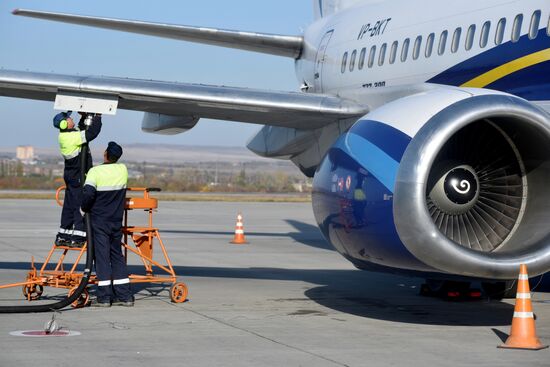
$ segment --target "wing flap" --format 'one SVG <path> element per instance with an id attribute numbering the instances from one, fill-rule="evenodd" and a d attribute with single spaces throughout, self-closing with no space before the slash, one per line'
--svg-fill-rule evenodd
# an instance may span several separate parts
<path id="1" fill-rule="evenodd" d="M 0 95 L 12 97 L 54 101 L 57 93 L 62 91 L 113 96 L 118 97 L 118 108 L 157 113 L 176 116 L 180 115 L 270 125 L 306 129 L 315 129 L 345 119 L 362 116 L 369 111 L 367 107 L 351 101 L 332 96 L 241 88 L 218 86 L 96 76 L 75 76 L 22 71 L 0 70 Z"/>
<path id="2" fill-rule="evenodd" d="M 74 24 L 121 31 L 194 42 L 258 52 L 281 56 L 290 57 L 295 59 L 299 57 L 302 49 L 303 41 L 302 36 L 293 36 L 239 31 L 181 25 L 177 25 L 110 18 L 76 15 L 72 14 L 16 9 L 12 14 L 23 16 Z"/>

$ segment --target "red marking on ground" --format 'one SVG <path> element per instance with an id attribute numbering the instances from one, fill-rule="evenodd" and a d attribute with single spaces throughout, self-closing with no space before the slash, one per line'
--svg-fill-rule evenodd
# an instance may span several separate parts
<path id="1" fill-rule="evenodd" d="M 30 330 L 28 331 L 24 331 L 20 334 L 22 335 L 29 336 L 65 336 L 69 335 L 69 331 L 58 331 L 60 330 L 50 333 L 46 333 L 45 331 L 37 330 Z"/>

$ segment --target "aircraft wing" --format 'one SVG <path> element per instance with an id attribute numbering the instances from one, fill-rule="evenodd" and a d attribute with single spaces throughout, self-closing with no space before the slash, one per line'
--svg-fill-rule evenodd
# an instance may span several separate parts
<path id="1" fill-rule="evenodd" d="M 228 30 L 214 28 L 198 27 L 139 21 L 100 17 L 96 17 L 61 13 L 47 12 L 21 9 L 17 9 L 12 12 L 16 15 L 74 24 L 128 32 L 200 43 L 245 50 L 293 58 L 299 58 L 303 45 L 303 38 L 299 36 L 284 35 Z"/>
<path id="2" fill-rule="evenodd" d="M 283 92 L 231 87 L 180 83 L 99 76 L 81 76 L 6 70 L 0 68 L 0 96 L 14 97 L 50 101 L 54 101 L 58 93 L 65 92 L 76 94 L 106 96 L 118 98 L 118 108 L 155 113 L 173 116 L 191 116 L 195 118 L 207 118 L 303 129 L 315 129 L 343 119 L 362 116 L 368 111 L 367 107 L 338 97 L 294 92 Z"/>

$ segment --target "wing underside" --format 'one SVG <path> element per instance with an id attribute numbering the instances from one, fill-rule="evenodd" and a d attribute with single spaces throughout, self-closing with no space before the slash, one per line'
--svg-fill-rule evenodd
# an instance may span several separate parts
<path id="1" fill-rule="evenodd" d="M 78 76 L 21 71 L 0 70 L 0 96 L 4 96 L 49 101 L 54 101 L 57 94 L 63 92 L 108 96 L 118 98 L 118 106 L 123 109 L 156 113 L 177 116 L 194 116 L 198 118 L 207 118 L 286 127 L 309 130 L 319 128 L 338 121 L 363 115 L 367 112 L 366 107 L 351 101 L 332 96 L 287 92 L 269 91 L 254 89 L 133 79 L 96 76 Z"/>

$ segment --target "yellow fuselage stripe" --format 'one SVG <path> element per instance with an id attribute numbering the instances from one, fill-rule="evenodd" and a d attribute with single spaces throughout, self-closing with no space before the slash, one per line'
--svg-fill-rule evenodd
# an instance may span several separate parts
<path id="1" fill-rule="evenodd" d="M 463 87 L 471 87 L 482 88 L 502 78 L 515 72 L 534 65 L 550 60 L 550 48 L 522 57 L 502 65 L 487 72 L 461 85 Z"/>

